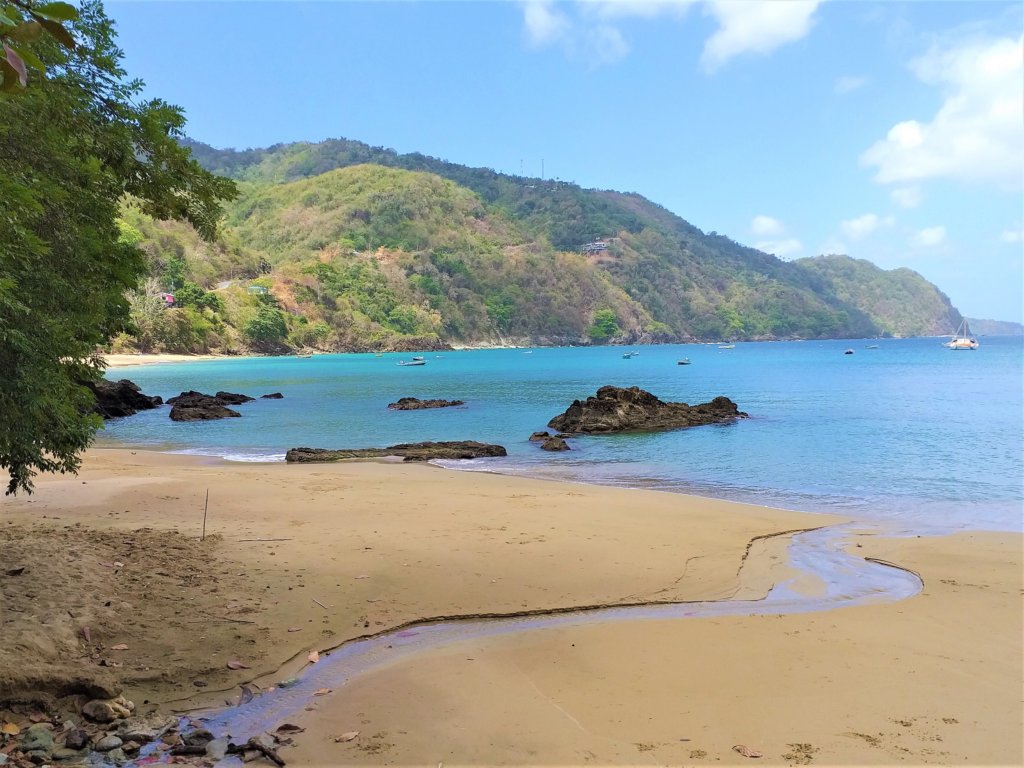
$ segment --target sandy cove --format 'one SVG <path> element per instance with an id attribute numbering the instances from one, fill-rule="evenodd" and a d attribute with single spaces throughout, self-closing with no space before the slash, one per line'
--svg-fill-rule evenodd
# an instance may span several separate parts
<path id="1" fill-rule="evenodd" d="M 654 600 L 709 600 L 761 596 L 790 570 L 784 565 L 785 532 L 829 524 L 832 518 L 663 493 L 583 486 L 389 463 L 296 466 L 241 464 L 126 450 L 95 450 L 88 453 L 81 477 L 40 477 L 35 496 L 0 503 L 0 570 L 25 564 L 22 575 L 0 578 L 0 692 L 27 686 L 51 688 L 83 678 L 119 685 L 142 707 L 182 708 L 233 699 L 244 681 L 272 685 L 303 667 L 307 653 L 423 617 L 493 613 Z M 857 537 L 855 550 L 920 572 L 926 589 L 907 601 L 799 615 L 656 621 L 569 628 L 476 641 L 425 653 L 359 676 L 291 719 L 307 729 L 282 755 L 292 765 L 379 764 L 733 764 L 745 761 L 731 747 L 743 743 L 764 753 L 761 762 L 843 764 L 1021 764 L 1021 536 L 975 533 L 933 538 Z M 206 541 L 199 542 L 206 489 L 211 490 Z M 753 542 L 762 549 L 756 567 L 740 568 Z M 349 730 L 361 733 L 350 743 L 333 740 Z M 251 669 L 229 671 L 227 661 L 241 661 Z"/>

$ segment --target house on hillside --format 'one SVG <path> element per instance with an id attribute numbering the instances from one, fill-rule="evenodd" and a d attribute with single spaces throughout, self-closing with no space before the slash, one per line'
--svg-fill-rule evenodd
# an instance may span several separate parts
<path id="1" fill-rule="evenodd" d="M 165 303 L 165 307 L 170 307 L 174 306 L 175 302 L 175 298 L 173 294 L 165 292 L 161 292 L 156 295 Z"/>
<path id="2" fill-rule="evenodd" d="M 250 285 L 247 289 L 248 293 L 254 295 L 267 295 L 269 292 L 268 288 L 258 285 Z"/>
<path id="3" fill-rule="evenodd" d="M 596 240 L 582 245 L 582 254 L 590 254 L 602 252 L 608 250 L 608 242 L 601 240 Z"/>

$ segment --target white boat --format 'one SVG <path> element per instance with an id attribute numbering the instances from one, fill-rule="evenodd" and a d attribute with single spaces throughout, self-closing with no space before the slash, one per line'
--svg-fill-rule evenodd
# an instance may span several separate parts
<path id="1" fill-rule="evenodd" d="M 625 359 L 630 359 L 640 354 L 638 351 L 631 351 L 623 354 L 622 357 Z"/>
<path id="2" fill-rule="evenodd" d="M 426 365 L 426 361 L 422 358 L 414 359 L 410 361 L 399 361 L 397 364 L 400 366 L 421 366 Z"/>
<path id="3" fill-rule="evenodd" d="M 723 350 L 726 349 L 733 349 L 735 348 L 735 344 L 728 344 L 724 345 L 719 345 L 718 348 Z"/>
<path id="4" fill-rule="evenodd" d="M 677 365 L 690 365 L 691 361 L 687 358 L 682 358 L 677 361 Z"/>
<path id="5" fill-rule="evenodd" d="M 964 318 L 952 339 L 944 344 L 946 348 L 954 350 L 972 350 L 976 349 L 980 346 L 978 341 L 974 337 L 971 332 L 966 318 Z"/>

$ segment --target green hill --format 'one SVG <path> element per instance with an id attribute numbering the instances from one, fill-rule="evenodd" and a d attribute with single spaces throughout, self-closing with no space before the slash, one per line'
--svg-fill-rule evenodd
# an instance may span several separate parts
<path id="1" fill-rule="evenodd" d="M 788 263 L 714 233 L 708 234 L 639 195 L 589 189 L 562 182 L 506 175 L 345 140 L 299 143 L 241 152 L 188 143 L 204 167 L 240 181 L 242 195 L 230 205 L 220 241 L 205 245 L 186 226 L 150 222 L 129 207 L 125 212 L 124 235 L 143 246 L 155 281 L 135 297 L 136 338 L 122 337 L 118 345 L 170 349 L 279 350 L 300 345 L 333 350 L 432 348 L 449 344 L 548 344 L 743 339 L 856 337 L 927 332 L 956 315 L 939 291 L 908 269 L 885 272 L 845 257 Z M 155 290 L 174 291 L 177 302 L 169 311 L 150 299 Z M 926 301 L 929 290 L 941 301 Z M 895 298 L 892 307 L 877 297 Z"/>
<path id="2" fill-rule="evenodd" d="M 960 323 L 961 317 L 946 295 L 916 272 L 903 268 L 886 271 L 865 260 L 833 255 L 798 260 L 794 263 L 819 275 L 839 298 L 862 309 L 885 335 L 901 337 L 912 336 L 933 336 L 953 333 Z"/>

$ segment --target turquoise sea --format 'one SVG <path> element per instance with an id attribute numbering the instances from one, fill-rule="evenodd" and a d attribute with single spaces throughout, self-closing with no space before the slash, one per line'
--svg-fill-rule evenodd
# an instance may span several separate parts
<path id="1" fill-rule="evenodd" d="M 801 510 L 836 512 L 861 520 L 886 521 L 916 532 L 966 528 L 1021 531 L 1024 500 L 1024 408 L 1022 404 L 1022 338 L 986 337 L 977 351 L 949 351 L 936 338 L 740 343 L 730 350 L 711 345 L 473 350 L 424 353 L 428 365 L 413 368 L 396 365 L 409 354 L 339 354 L 296 357 L 245 358 L 109 369 L 108 378 L 131 378 L 147 393 L 170 397 L 184 390 L 240 392 L 256 396 L 280 390 L 284 400 L 261 400 L 238 407 L 243 418 L 201 423 L 171 423 L 166 407 L 108 423 L 96 444 L 141 447 L 251 461 L 281 461 L 287 448 L 302 446 L 332 448 L 384 446 L 400 442 L 470 439 L 503 444 L 509 457 L 452 463 L 460 469 L 683 492 Z M 723 393 L 751 416 L 733 424 L 657 433 L 580 437 L 567 454 L 548 454 L 526 439 L 569 405 L 606 384 L 641 387 L 666 400 L 701 403 Z M 466 406 L 413 412 L 390 412 L 385 405 L 403 396 L 466 400 Z M 624 360 L 627 349 L 641 353 Z M 676 365 L 685 356 L 692 365 Z"/>

